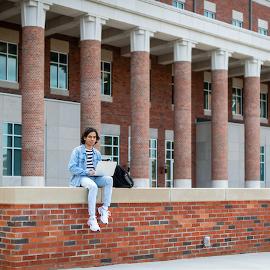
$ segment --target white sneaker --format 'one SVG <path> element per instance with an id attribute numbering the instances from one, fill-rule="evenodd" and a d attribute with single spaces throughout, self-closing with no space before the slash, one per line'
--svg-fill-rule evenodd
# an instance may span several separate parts
<path id="1" fill-rule="evenodd" d="M 102 223 L 107 224 L 108 224 L 108 219 L 110 215 L 111 217 L 111 215 L 110 211 L 106 210 L 102 207 L 100 207 L 98 208 L 98 212 L 100 215 L 100 219 Z"/>
<path id="2" fill-rule="evenodd" d="M 100 231 L 100 228 L 97 222 L 97 221 L 96 217 L 93 217 L 89 218 L 89 219 L 87 223 L 90 228 L 91 231 Z"/>

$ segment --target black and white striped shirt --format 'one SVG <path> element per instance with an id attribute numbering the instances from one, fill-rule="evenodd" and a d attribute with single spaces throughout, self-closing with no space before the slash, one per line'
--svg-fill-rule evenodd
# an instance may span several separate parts
<path id="1" fill-rule="evenodd" d="M 86 154 L 87 158 L 86 162 L 87 160 L 87 169 L 93 169 L 93 170 L 95 169 L 93 163 L 93 149 L 90 150 L 86 149 Z"/>

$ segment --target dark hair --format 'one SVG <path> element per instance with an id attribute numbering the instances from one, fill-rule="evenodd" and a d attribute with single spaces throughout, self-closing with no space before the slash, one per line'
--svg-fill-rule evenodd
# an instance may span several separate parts
<path id="1" fill-rule="evenodd" d="M 85 139 L 83 139 L 89 135 L 89 133 L 94 132 L 96 133 L 96 143 L 98 142 L 100 138 L 96 129 L 91 127 L 87 127 L 83 133 L 81 137 L 81 144 L 85 144 Z"/>

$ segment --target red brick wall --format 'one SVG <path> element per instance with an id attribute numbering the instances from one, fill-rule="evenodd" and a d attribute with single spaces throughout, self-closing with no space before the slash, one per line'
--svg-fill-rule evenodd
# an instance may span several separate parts
<path id="1" fill-rule="evenodd" d="M 97 233 L 91 232 L 86 224 L 87 218 L 87 206 L 83 204 L 49 205 L 44 204 L 34 205 L 0 205 L 0 268 L 4 270 L 26 269 L 50 269 L 93 266 L 121 263 L 130 263 L 207 256 L 255 252 L 270 251 L 270 216 L 269 211 L 270 201 L 232 201 L 228 202 L 196 202 L 154 203 L 114 203 L 111 208 L 112 216 L 110 225 L 101 225 L 101 232 Z M 202 246 L 202 240 L 205 235 L 210 235 L 212 247 L 208 248 Z"/>

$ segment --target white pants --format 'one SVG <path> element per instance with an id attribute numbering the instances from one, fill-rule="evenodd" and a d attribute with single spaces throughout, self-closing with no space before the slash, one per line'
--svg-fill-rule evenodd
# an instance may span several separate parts
<path id="1" fill-rule="evenodd" d="M 112 177 L 108 176 L 93 176 L 89 177 L 83 176 L 85 177 L 81 177 L 80 182 L 81 186 L 86 188 L 89 190 L 88 195 L 88 208 L 89 216 L 93 217 L 94 215 L 95 217 L 96 209 L 96 199 L 99 187 L 103 187 L 103 197 L 102 195 L 103 202 L 103 206 L 108 207 L 110 206 L 111 200 L 112 191 L 113 181 Z"/>

